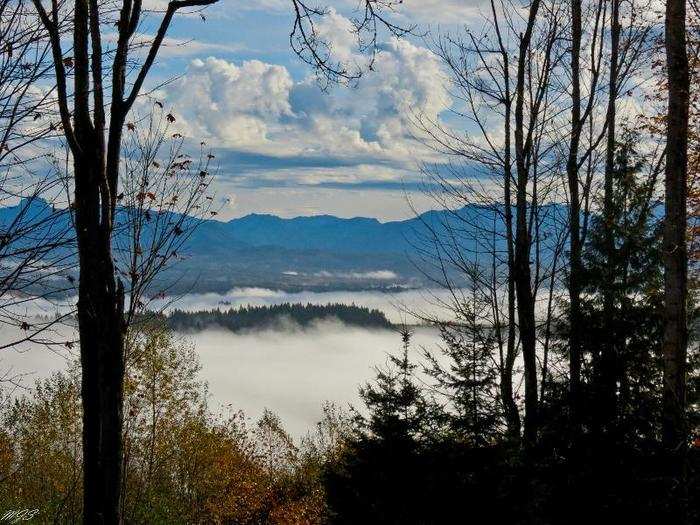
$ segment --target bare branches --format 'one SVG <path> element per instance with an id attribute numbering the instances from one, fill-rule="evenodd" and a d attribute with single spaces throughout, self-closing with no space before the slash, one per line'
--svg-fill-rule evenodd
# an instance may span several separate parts
<path id="1" fill-rule="evenodd" d="M 66 312 L 54 305 L 63 301 L 73 288 L 67 278 L 74 262 L 71 226 L 67 209 L 57 209 L 53 202 L 61 192 L 63 184 L 54 165 L 42 166 L 49 154 L 44 140 L 57 134 L 60 125 L 55 121 L 54 100 L 55 90 L 51 84 L 50 35 L 34 13 L 34 8 L 24 1 L 0 0 L 0 41 L 3 47 L 0 57 L 0 206 L 2 210 L 0 217 L 0 324 L 14 327 L 20 335 L 3 343 L 3 348 L 29 341 L 41 344 L 64 344 L 50 339 L 51 329 Z M 37 308 L 42 308 L 49 316 L 36 317 Z M 51 26 L 60 32 L 61 22 Z"/>
<path id="2" fill-rule="evenodd" d="M 289 38 L 291 48 L 302 61 L 314 68 L 318 78 L 324 88 L 333 83 L 351 83 L 359 79 L 363 73 L 363 65 L 349 63 L 334 59 L 331 44 L 320 35 L 317 25 L 323 18 L 331 14 L 328 8 L 310 5 L 306 0 L 291 0 L 294 13 L 294 22 Z M 402 37 L 415 31 L 415 26 L 403 27 L 393 22 L 387 13 L 392 13 L 402 0 L 362 0 L 358 9 L 359 15 L 352 20 L 352 31 L 356 36 L 359 53 L 367 57 L 367 63 L 364 67 L 372 69 L 378 50 L 378 35 L 383 29 L 393 36 Z"/>
<path id="3" fill-rule="evenodd" d="M 26 2 L 13 2 L 9 0 L 1 0 L 0 5 L 0 41 L 3 47 L 0 53 L 0 167 L 4 169 L 25 164 L 29 157 L 35 157 L 40 154 L 38 149 L 34 148 L 42 139 L 56 132 L 56 123 L 52 122 L 53 114 L 53 90 L 50 83 L 45 87 L 41 85 L 50 75 L 52 68 L 50 61 L 50 50 L 46 32 Z"/>
<path id="4" fill-rule="evenodd" d="M 51 0 L 51 15 L 49 15 L 44 8 L 41 0 L 32 0 L 34 5 L 49 36 L 55 72 L 55 78 L 57 94 L 57 104 L 59 108 L 63 132 L 74 155 L 80 154 L 80 147 L 75 135 L 71 121 L 71 113 L 68 103 L 67 80 L 66 66 L 67 62 L 64 58 L 61 43 L 61 29 L 62 25 L 59 13 L 60 13 L 59 0 Z"/>
<path id="5" fill-rule="evenodd" d="M 124 114 L 131 108 L 136 98 L 140 92 L 144 81 L 158 53 L 174 15 L 180 9 L 190 7 L 204 7 L 215 3 L 219 0 L 174 0 L 169 3 L 158 30 L 149 50 L 146 58 L 140 70 L 137 75 L 130 93 L 124 98 L 121 109 Z M 137 23 L 140 10 L 140 1 L 136 0 L 127 31 L 128 35 L 132 35 Z"/>
<path id="6" fill-rule="evenodd" d="M 117 259 L 117 272 L 127 281 L 128 305 L 125 310 L 127 323 L 131 323 L 136 315 L 147 309 L 150 301 L 164 296 L 170 283 L 161 275 L 184 257 L 183 247 L 201 221 L 215 216 L 214 199 L 209 190 L 213 174 L 209 170 L 214 157 L 202 142 L 198 157 L 192 158 L 185 150 L 183 136 L 172 131 L 172 116 L 161 108 L 160 103 L 155 103 L 152 110 L 144 118 L 129 123 L 123 157 L 121 182 L 122 192 L 118 197 L 121 206 L 115 224 L 115 255 Z"/>

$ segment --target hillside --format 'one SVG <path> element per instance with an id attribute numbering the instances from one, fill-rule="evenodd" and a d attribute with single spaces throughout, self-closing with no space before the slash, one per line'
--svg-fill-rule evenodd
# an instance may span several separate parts
<path id="1" fill-rule="evenodd" d="M 365 328 L 390 328 L 391 324 L 381 311 L 353 305 L 339 304 L 328 304 L 324 305 L 283 303 L 276 305 L 243 307 L 236 309 L 188 312 L 180 310 L 173 311 L 166 318 L 167 325 L 177 332 L 197 332 L 209 328 L 222 328 L 235 332 L 252 330 L 295 326 L 303 328 L 319 321 L 337 321 L 350 326 L 359 326 Z"/>

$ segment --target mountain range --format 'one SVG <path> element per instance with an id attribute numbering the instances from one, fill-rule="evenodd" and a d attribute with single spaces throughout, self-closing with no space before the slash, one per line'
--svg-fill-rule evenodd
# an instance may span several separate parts
<path id="1" fill-rule="evenodd" d="M 459 245 L 464 252 L 474 254 L 485 251 L 494 238 L 499 252 L 503 249 L 503 224 L 500 213 L 495 214 L 491 208 L 469 205 L 459 210 L 431 211 L 407 220 L 383 222 L 373 218 L 342 218 L 326 215 L 283 218 L 272 215 L 253 214 L 227 221 L 203 220 L 187 241 L 182 260 L 162 276 L 174 283 L 170 291 L 223 292 L 236 287 L 264 287 L 289 290 L 360 289 L 386 289 L 427 286 L 430 282 L 431 265 L 435 251 L 434 240 L 436 235 L 449 244 Z M 23 209 L 27 220 L 52 214 L 50 204 L 40 199 L 0 209 L 0 228 L 7 228 Z M 543 216 L 546 223 L 545 231 L 554 230 L 566 209 L 560 205 L 551 205 Z M 69 214 L 61 213 L 56 220 L 69 222 Z"/>

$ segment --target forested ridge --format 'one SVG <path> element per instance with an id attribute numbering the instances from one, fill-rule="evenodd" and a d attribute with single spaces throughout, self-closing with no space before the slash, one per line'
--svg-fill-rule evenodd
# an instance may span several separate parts
<path id="1" fill-rule="evenodd" d="M 391 324 L 381 311 L 360 306 L 337 303 L 324 305 L 295 303 L 282 303 L 282 304 L 258 306 L 245 306 L 226 310 L 216 309 L 205 311 L 186 311 L 175 309 L 165 317 L 167 325 L 173 330 L 181 332 L 201 331 L 210 328 L 222 328 L 235 332 L 278 328 L 309 327 L 312 323 L 322 321 L 337 321 L 347 325 L 369 328 L 391 328 Z"/>

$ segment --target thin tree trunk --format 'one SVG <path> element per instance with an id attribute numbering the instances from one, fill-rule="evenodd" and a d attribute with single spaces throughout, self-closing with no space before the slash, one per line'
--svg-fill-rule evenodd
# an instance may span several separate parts
<path id="1" fill-rule="evenodd" d="M 582 28 L 580 0 L 572 0 L 571 7 L 572 33 L 571 63 L 572 93 L 571 132 L 569 154 L 566 165 L 570 199 L 569 210 L 570 248 L 570 260 L 568 289 L 570 302 L 569 325 L 569 377 L 570 415 L 573 432 L 577 433 L 580 421 L 581 350 L 580 339 L 580 292 L 581 288 L 580 281 L 582 271 L 581 256 L 580 211 L 578 160 L 580 139 L 582 128 L 581 118 L 580 55 Z"/>
<path id="2" fill-rule="evenodd" d="M 504 211 L 506 232 L 507 254 L 507 294 L 508 328 L 505 361 L 500 380 L 501 397 L 504 408 L 509 439 L 516 443 L 520 441 L 521 420 L 519 411 L 514 398 L 513 385 L 513 374 L 517 352 L 516 345 L 516 327 L 515 322 L 516 300 L 514 278 L 514 246 L 512 200 L 512 156 L 511 152 L 512 98 L 510 79 L 509 53 L 504 44 L 500 29 L 500 25 L 494 1 L 492 0 L 491 7 L 494 24 L 497 35 L 503 66 L 504 90 L 505 99 L 504 128 L 505 141 L 504 146 L 504 170 L 503 174 L 504 192 Z"/>
<path id="3" fill-rule="evenodd" d="M 667 0 L 665 42 L 667 59 L 668 93 L 667 137 L 665 179 L 665 218 L 663 238 L 663 248 L 665 275 L 664 300 L 665 327 L 663 345 L 664 372 L 663 409 L 663 440 L 667 450 L 682 451 L 687 437 L 685 417 L 687 336 L 686 315 L 687 277 L 687 256 L 686 237 L 687 215 L 686 205 L 687 191 L 687 166 L 689 99 L 689 78 L 685 23 L 686 13 L 686 0 Z"/>
<path id="4" fill-rule="evenodd" d="M 515 121 L 515 141 L 517 176 L 516 193 L 516 220 L 513 276 L 517 299 L 518 323 L 523 354 L 525 385 L 525 413 L 524 436 L 526 445 L 533 445 L 537 438 L 538 403 L 535 322 L 534 311 L 534 299 L 531 286 L 530 255 L 530 240 L 527 221 L 527 188 L 529 176 L 525 157 L 531 146 L 525 143 L 524 120 L 525 76 L 529 50 L 536 19 L 540 4 L 540 0 L 534 0 L 531 5 L 526 30 L 520 39 L 517 75 Z"/>
<path id="5" fill-rule="evenodd" d="M 597 376 L 599 400 L 597 407 L 598 431 L 605 432 L 613 422 L 616 412 L 616 362 L 617 344 L 616 325 L 614 319 L 614 285 L 616 269 L 616 250 L 613 230 L 614 213 L 613 194 L 613 182 L 616 145 L 616 101 L 618 90 L 618 72 L 620 29 L 619 16 L 619 0 L 614 0 L 612 4 L 611 21 L 611 49 L 608 104 L 606 121 L 607 127 L 606 158 L 604 180 L 604 206 L 603 213 L 605 228 L 605 243 L 606 271 L 604 277 L 603 304 L 604 340 L 602 345 Z"/>
<path id="6" fill-rule="evenodd" d="M 512 182 L 511 155 L 511 103 L 509 99 L 506 104 L 505 120 L 504 191 L 504 208 L 506 232 L 508 277 L 507 289 L 508 327 L 506 350 L 505 366 L 501 381 L 502 400 L 504 404 L 509 438 L 515 442 L 519 441 L 521 423 L 519 411 L 514 399 L 513 384 L 513 374 L 516 356 L 515 309 L 516 303 L 514 281 L 514 269 L 513 226 L 511 187 Z M 508 71 L 506 62 L 506 72 Z"/>

